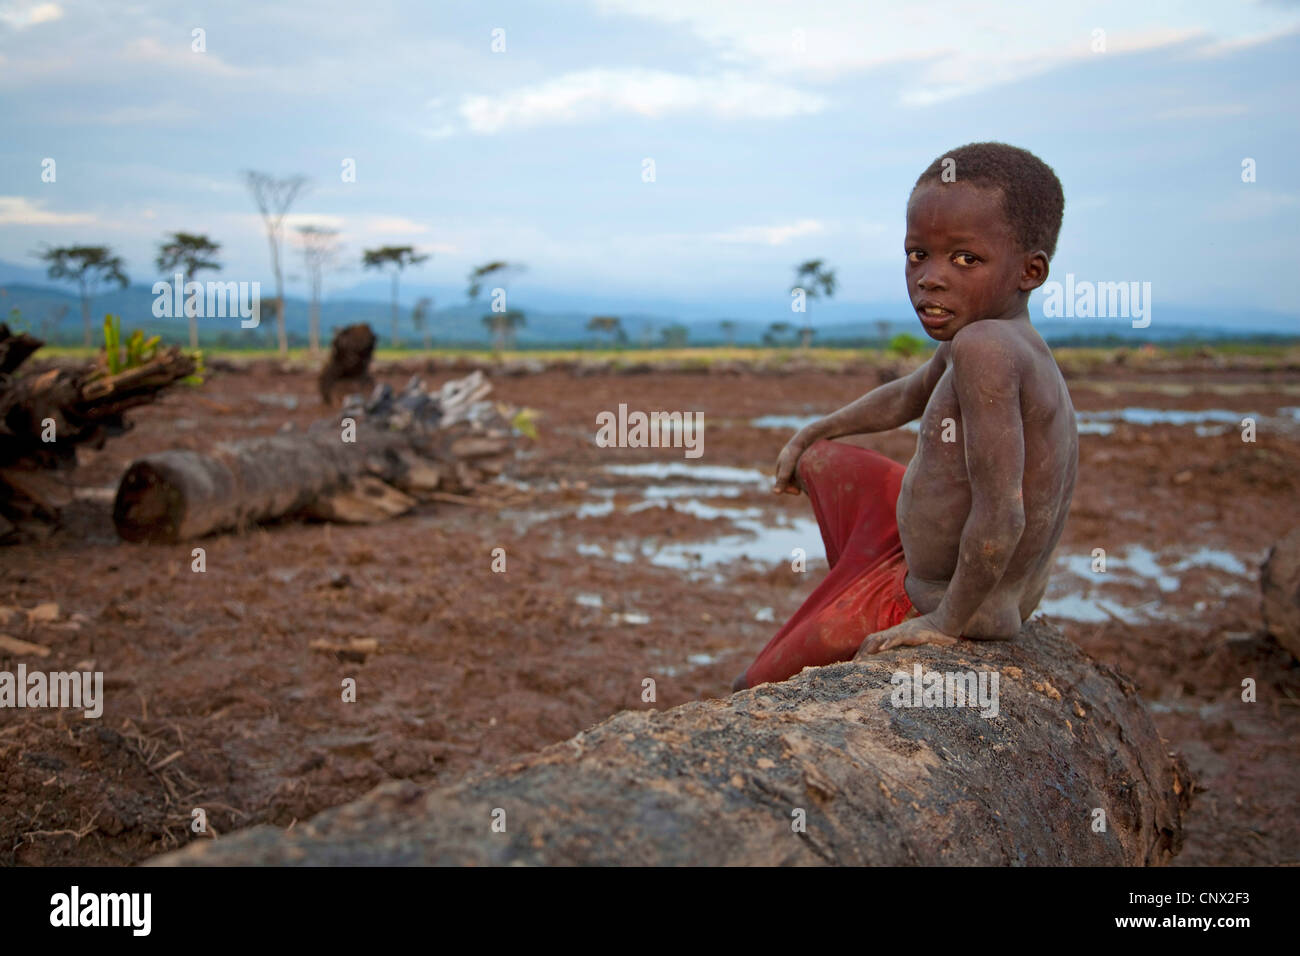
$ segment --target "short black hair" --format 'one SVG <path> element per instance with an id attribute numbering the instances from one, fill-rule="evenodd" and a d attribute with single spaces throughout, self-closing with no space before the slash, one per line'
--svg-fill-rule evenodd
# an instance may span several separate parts
<path id="1" fill-rule="evenodd" d="M 997 188 L 1001 191 L 1003 210 L 1017 240 L 1025 251 L 1043 249 L 1050 260 L 1054 254 L 1064 212 L 1063 189 L 1054 171 L 1038 157 L 1026 150 L 999 142 L 983 142 L 964 145 L 935 159 L 917 180 L 912 193 L 925 182 L 961 182 Z"/>

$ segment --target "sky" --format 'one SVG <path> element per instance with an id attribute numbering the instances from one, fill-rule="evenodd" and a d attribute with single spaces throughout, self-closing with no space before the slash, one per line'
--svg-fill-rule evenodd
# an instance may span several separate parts
<path id="1" fill-rule="evenodd" d="M 358 264 L 364 247 L 408 243 L 433 256 L 404 281 L 460 291 L 470 267 L 495 258 L 526 264 L 510 294 L 556 289 L 598 304 L 674 300 L 723 311 L 736 302 L 787 301 L 795 263 L 821 257 L 837 270 L 841 302 L 904 301 L 903 218 L 909 188 L 930 161 L 962 143 L 993 139 L 1024 146 L 1051 164 L 1063 182 L 1068 205 L 1052 277 L 1152 283 L 1153 298 L 1164 303 L 1300 313 L 1295 296 L 1277 277 L 1294 273 L 1300 211 L 1300 4 L 1292 2 L 886 3 L 689 0 L 550 0 L 546 2 L 153 2 L 0 0 L 0 260 L 32 267 L 43 244 L 108 244 L 123 256 L 133 281 L 153 282 L 156 245 L 170 231 L 202 232 L 222 244 L 223 279 L 271 282 L 266 240 L 240 171 L 306 175 L 312 181 L 288 221 L 340 229 L 342 260 L 326 281 L 327 298 L 367 280 Z M 290 247 L 287 271 L 301 278 L 301 257 Z M 55 182 L 41 179 L 46 159 L 55 161 Z"/>

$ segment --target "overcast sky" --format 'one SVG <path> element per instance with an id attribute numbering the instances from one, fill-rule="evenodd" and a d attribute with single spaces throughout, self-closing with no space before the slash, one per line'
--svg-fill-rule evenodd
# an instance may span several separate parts
<path id="1" fill-rule="evenodd" d="M 152 281 L 156 242 L 167 230 L 199 231 L 222 243 L 225 278 L 269 281 L 266 240 L 238 172 L 249 168 L 312 178 L 293 220 L 339 228 L 352 264 L 366 245 L 410 243 L 434 255 L 412 278 L 456 286 L 471 266 L 489 259 L 522 260 L 530 270 L 516 285 L 717 303 L 786 296 L 794 262 L 821 256 L 838 268 L 842 301 L 880 301 L 903 295 L 903 211 L 917 173 L 949 147 L 994 138 L 1029 148 L 1053 166 L 1064 183 L 1068 206 L 1053 273 L 1100 281 L 1147 280 L 1163 302 L 1300 311 L 1284 277 L 1296 273 L 1299 245 L 1300 6 L 1289 2 L 888 3 L 689 0 L 548 0 L 544 3 L 410 2 L 32 2 L 0 0 L 0 259 L 27 265 L 41 243 L 108 243 L 124 256 L 134 281 Z M 364 278 L 354 265 L 326 286 L 338 290 Z M 57 180 L 41 182 L 44 158 L 56 160 Z M 1256 161 L 1257 182 L 1241 181 L 1245 159 Z M 355 160 L 356 183 L 340 178 L 346 159 Z M 646 159 L 654 161 L 654 183 L 642 180 Z"/>

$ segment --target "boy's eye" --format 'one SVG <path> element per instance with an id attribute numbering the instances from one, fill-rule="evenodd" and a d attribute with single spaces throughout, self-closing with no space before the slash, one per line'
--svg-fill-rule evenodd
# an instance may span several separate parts
<path id="1" fill-rule="evenodd" d="M 953 257 L 955 261 L 964 266 L 972 266 L 979 261 L 974 255 L 967 253 L 958 253 Z"/>
<path id="2" fill-rule="evenodd" d="M 907 258 L 909 262 L 917 263 L 923 259 L 925 254 L 918 250 L 914 250 L 907 252 Z"/>

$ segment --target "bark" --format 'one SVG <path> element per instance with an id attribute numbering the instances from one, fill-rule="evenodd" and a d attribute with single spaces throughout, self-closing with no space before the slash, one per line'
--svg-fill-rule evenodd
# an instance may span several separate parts
<path id="1" fill-rule="evenodd" d="M 355 802 L 322 813 L 287 832 L 263 825 L 158 858 L 154 865 L 634 864 L 641 865 L 1158 865 L 1179 852 L 1191 784 L 1185 765 L 1158 734 L 1133 685 L 1120 674 L 1087 658 L 1046 621 L 1027 624 L 1015 641 L 894 650 L 864 661 L 808 669 L 789 681 L 661 711 L 623 712 L 561 744 L 446 789 L 426 790 L 408 782 L 388 783 Z M 891 703 L 893 673 L 911 672 L 914 662 L 925 671 L 998 671 L 999 714 L 990 718 L 969 707 L 900 708 Z M 494 811 L 504 811 L 505 832 L 493 832 Z M 799 810 L 806 815 L 806 832 L 796 831 Z"/>

